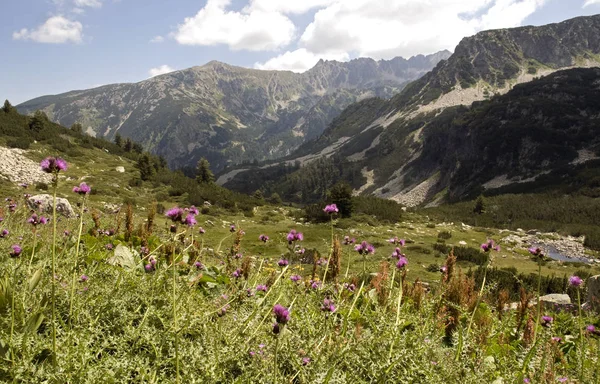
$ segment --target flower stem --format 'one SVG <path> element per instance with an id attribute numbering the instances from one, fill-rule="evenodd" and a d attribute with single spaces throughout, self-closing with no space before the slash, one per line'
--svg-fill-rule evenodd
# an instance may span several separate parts
<path id="1" fill-rule="evenodd" d="M 537 333 L 539 325 L 540 320 L 541 308 L 541 303 L 540 299 L 541 293 L 541 260 L 538 260 L 538 277 L 537 298 L 537 307 L 536 322 L 534 327 L 533 344 L 535 344 L 537 337 Z"/>
<path id="2" fill-rule="evenodd" d="M 276 383 L 277 383 L 278 375 L 278 367 L 277 363 L 278 351 L 279 339 L 279 335 L 277 335 L 276 339 L 274 355 L 274 359 L 273 378 L 273 382 Z M 281 325 L 281 331 L 283 331 L 283 325 Z"/>
<path id="3" fill-rule="evenodd" d="M 176 266 L 175 245 L 175 241 L 173 241 L 172 260 L 172 310 L 174 329 L 175 358 L 176 374 L 176 383 L 180 383 L 179 364 L 179 356 L 178 333 L 177 309 L 176 282 Z"/>
<path id="4" fill-rule="evenodd" d="M 69 309 L 69 324 L 72 328 L 72 312 L 75 294 L 75 289 L 77 274 L 77 265 L 80 246 L 80 242 L 82 233 L 83 223 L 83 217 L 85 201 L 85 196 L 84 196 L 81 207 L 80 212 L 80 220 L 77 240 L 76 247 L 76 251 L 74 263 L 73 268 L 73 274 L 71 286 L 71 295 Z"/>
<path id="5" fill-rule="evenodd" d="M 579 366 L 579 381 L 583 383 L 584 382 L 583 378 L 584 346 L 584 338 L 582 322 L 582 312 L 581 307 L 580 290 L 581 289 L 577 288 L 578 311 L 579 317 L 578 321 L 580 336 L 580 343 Z"/>
<path id="6" fill-rule="evenodd" d="M 51 286 L 52 290 L 52 334 L 53 362 L 53 366 L 56 371 L 57 366 L 56 343 L 56 300 L 55 296 L 56 282 L 56 237 L 56 228 L 57 224 L 56 211 L 56 199 L 58 179 L 58 174 L 55 174 L 53 196 L 53 231 L 52 254 L 52 274 L 51 276 L 52 282 Z"/>
<path id="7" fill-rule="evenodd" d="M 33 228 L 33 244 L 31 256 L 28 267 L 28 273 L 29 273 L 34 257 L 37 239 L 37 228 L 35 225 Z"/>
<path id="8" fill-rule="evenodd" d="M 333 221 L 333 217 L 334 216 L 330 215 L 331 227 L 331 247 L 329 255 L 325 269 L 323 277 L 323 283 L 321 287 L 321 289 L 323 289 L 326 281 L 326 278 L 331 258 L 333 254 L 334 248 L 334 242 Z"/>

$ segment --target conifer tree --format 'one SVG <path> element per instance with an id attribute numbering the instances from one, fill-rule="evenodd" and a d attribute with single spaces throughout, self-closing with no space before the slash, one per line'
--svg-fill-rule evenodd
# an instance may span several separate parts
<path id="1" fill-rule="evenodd" d="M 202 158 L 197 162 L 196 175 L 196 179 L 198 183 L 210 183 L 214 182 L 214 175 L 210 169 L 210 165 L 207 159 Z"/>

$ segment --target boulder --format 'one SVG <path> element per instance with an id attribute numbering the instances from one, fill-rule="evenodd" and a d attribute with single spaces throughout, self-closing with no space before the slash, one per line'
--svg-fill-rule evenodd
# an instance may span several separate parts
<path id="1" fill-rule="evenodd" d="M 38 195 L 32 196 L 28 199 L 28 204 L 31 209 L 36 210 L 40 210 L 47 213 L 52 213 L 52 205 L 53 197 L 48 194 L 42 194 Z M 74 217 L 75 213 L 71 205 L 67 199 L 56 197 L 56 211 L 67 218 Z"/>
<path id="2" fill-rule="evenodd" d="M 123 166 L 119 166 L 115 168 L 116 172 L 123 173 L 125 172 L 125 168 Z"/>
<path id="3" fill-rule="evenodd" d="M 590 308 L 596 311 L 600 312 L 600 275 L 594 275 L 596 276 L 589 277 L 586 282 L 587 290 L 588 291 L 587 296 L 587 303 L 589 304 Z"/>
<path id="4" fill-rule="evenodd" d="M 573 304 L 572 304 L 570 296 L 566 294 L 549 294 L 541 297 L 540 296 L 540 300 L 544 308 L 560 309 L 564 310 L 568 310 L 573 309 Z M 537 304 L 537 300 L 533 299 L 530 304 L 535 305 Z"/>

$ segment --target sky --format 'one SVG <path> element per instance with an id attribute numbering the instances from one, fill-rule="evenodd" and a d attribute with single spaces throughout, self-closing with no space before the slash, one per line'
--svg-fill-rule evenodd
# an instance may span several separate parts
<path id="1" fill-rule="evenodd" d="M 39 96 L 95 87 L 107 84 L 142 81 L 156 75 L 204 64 L 213 60 L 250 68 L 304 71 L 312 67 L 320 59 L 345 61 L 358 57 L 370 57 L 378 60 L 432 53 L 445 49 L 452 51 L 462 38 L 482 30 L 559 22 L 573 17 L 600 13 L 600 0 L 169 0 L 3 0 L 0 22 L 0 100 L 8 99 L 14 105 Z"/>

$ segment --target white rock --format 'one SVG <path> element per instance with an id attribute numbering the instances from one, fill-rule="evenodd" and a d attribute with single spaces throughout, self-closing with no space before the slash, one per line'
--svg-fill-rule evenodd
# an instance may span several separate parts
<path id="1" fill-rule="evenodd" d="M 120 173 L 124 173 L 125 172 L 125 168 L 123 166 L 119 166 L 115 168 L 116 171 Z"/>
<path id="2" fill-rule="evenodd" d="M 42 194 L 33 196 L 28 199 L 28 204 L 31 209 L 35 210 L 39 209 L 44 212 L 48 213 L 52 213 L 52 206 L 53 196 L 46 194 Z M 67 199 L 58 197 L 56 199 L 56 209 L 57 213 L 61 214 L 66 217 L 72 217 L 76 215 L 71 205 Z"/>

